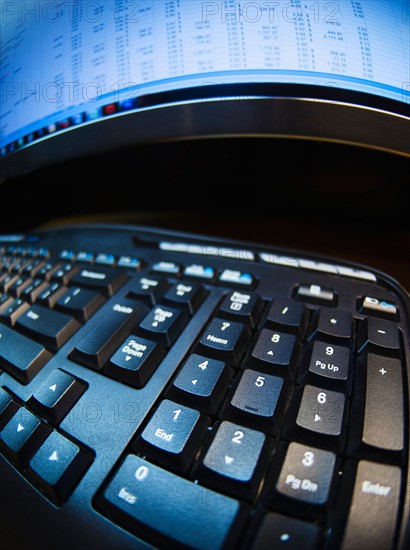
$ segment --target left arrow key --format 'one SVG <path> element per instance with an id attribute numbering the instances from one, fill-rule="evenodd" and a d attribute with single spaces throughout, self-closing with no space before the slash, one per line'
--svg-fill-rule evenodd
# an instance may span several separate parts
<path id="1" fill-rule="evenodd" d="M 40 421 L 40 419 L 23 407 L 20 407 L 9 421 L 0 432 L 0 450 L 20 466 L 25 466 L 32 455 L 44 441 L 50 431 L 48 427 Z"/>

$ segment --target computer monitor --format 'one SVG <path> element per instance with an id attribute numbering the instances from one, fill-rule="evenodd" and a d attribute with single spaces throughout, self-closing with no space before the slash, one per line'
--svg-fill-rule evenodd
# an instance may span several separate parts
<path id="1" fill-rule="evenodd" d="M 127 0 L 4 1 L 0 3 L 1 41 L 0 76 L 0 180 L 23 174 L 43 166 L 74 158 L 132 145 L 200 138 L 254 136 L 310 139 L 357 145 L 410 156 L 410 60 L 410 2 L 398 0 L 273 1 Z"/>

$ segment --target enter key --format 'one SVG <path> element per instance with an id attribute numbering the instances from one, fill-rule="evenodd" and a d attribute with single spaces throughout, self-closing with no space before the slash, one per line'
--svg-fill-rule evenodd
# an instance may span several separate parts
<path id="1" fill-rule="evenodd" d="M 386 550 L 392 548 L 398 514 L 401 477 L 400 469 L 394 466 L 384 465 L 362 460 L 358 465 L 350 510 L 342 543 L 341 550 L 358 550 L 369 547 L 373 550 Z"/>

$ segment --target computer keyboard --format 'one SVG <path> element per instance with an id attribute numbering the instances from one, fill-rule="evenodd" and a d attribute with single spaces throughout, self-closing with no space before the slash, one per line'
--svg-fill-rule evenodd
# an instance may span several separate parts
<path id="1" fill-rule="evenodd" d="M 127 549 L 145 548 L 246 549 L 406 549 L 410 547 L 409 432 L 409 296 L 394 280 L 369 268 L 270 247 L 139 227 L 78 226 L 0 237 L 0 548 L 9 550 L 30 548 Z"/>

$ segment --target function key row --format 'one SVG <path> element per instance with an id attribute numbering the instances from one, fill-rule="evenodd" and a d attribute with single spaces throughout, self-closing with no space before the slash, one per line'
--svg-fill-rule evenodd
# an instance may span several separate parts
<path id="1" fill-rule="evenodd" d="M 233 269 L 225 269 L 219 272 L 216 268 L 196 263 L 184 266 L 172 262 L 160 261 L 153 264 L 150 270 L 154 273 L 176 277 L 183 276 L 189 278 L 210 282 L 218 282 L 229 285 L 237 285 L 242 287 L 253 288 L 257 282 L 253 274 Z M 114 268 L 119 267 L 137 271 L 141 269 L 145 262 L 136 256 L 122 256 L 118 257 L 109 253 L 100 253 L 96 255 L 90 252 L 82 251 L 76 253 L 71 250 L 63 250 L 57 254 L 56 260 L 67 264 L 78 263 Z M 4 256 L 0 263 L 3 271 L 19 272 L 25 268 L 29 269 L 33 263 L 33 270 L 39 261 L 52 258 L 50 252 L 46 249 L 27 249 L 20 247 L 9 247 L 8 252 L 9 256 Z M 51 274 L 46 277 L 51 279 Z"/>
<path id="2" fill-rule="evenodd" d="M 175 277 L 183 276 L 194 279 L 210 282 L 219 282 L 223 284 L 249 288 L 255 288 L 257 281 L 255 276 L 249 273 L 233 269 L 226 269 L 220 272 L 213 267 L 196 264 L 184 266 L 170 261 L 159 261 L 150 266 L 150 272 Z M 38 265 L 51 257 L 49 251 L 44 248 L 9 247 L 6 252 L 10 255 L 4 257 L 0 263 L 2 270 L 11 273 L 22 273 L 34 277 L 39 270 Z M 94 264 L 99 266 L 128 268 L 132 270 L 140 270 L 145 262 L 135 256 L 125 256 L 117 257 L 109 253 L 102 253 L 95 255 L 90 252 L 75 252 L 71 250 L 63 250 L 58 255 L 58 261 L 73 263 Z M 309 286 L 301 285 L 295 288 L 294 297 L 298 300 L 309 303 L 333 307 L 337 305 L 337 295 L 333 289 L 325 289 L 316 283 Z M 397 320 L 399 315 L 397 305 L 391 302 L 371 296 L 365 296 L 357 302 L 357 310 L 362 313 L 388 319 Z M 44 278 L 50 279 L 51 275 L 43 273 Z M 362 273 L 354 269 L 354 273 Z M 67 274 L 62 278 L 71 276 Z M 279 261 L 278 265 L 282 265 Z"/>

